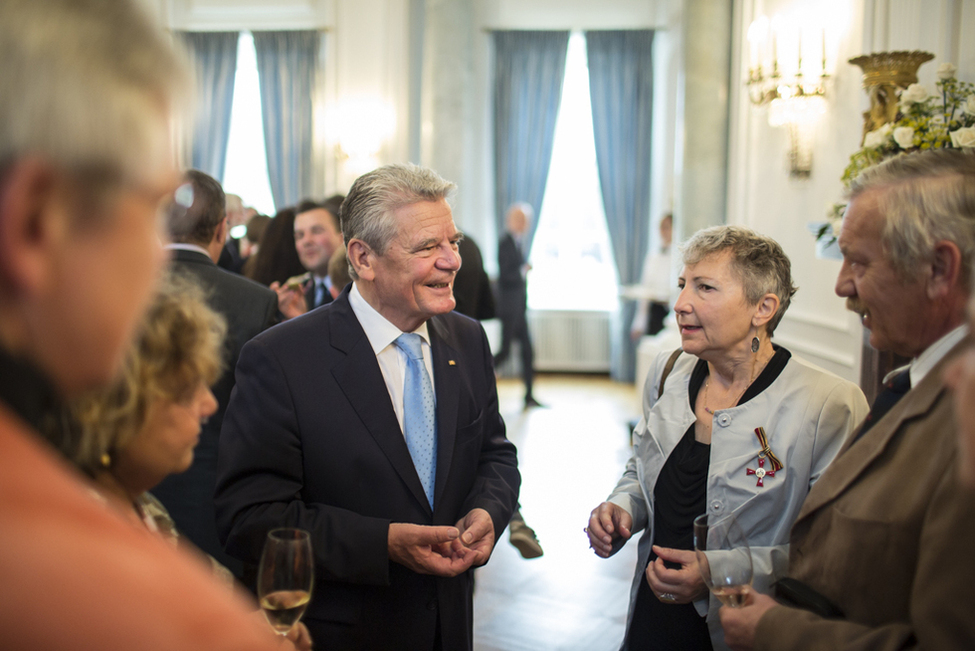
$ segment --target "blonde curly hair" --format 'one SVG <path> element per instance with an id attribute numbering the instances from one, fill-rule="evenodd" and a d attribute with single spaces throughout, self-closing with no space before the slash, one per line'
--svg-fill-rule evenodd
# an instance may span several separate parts
<path id="1" fill-rule="evenodd" d="M 68 459 L 91 476 L 104 468 L 117 452 L 125 448 L 145 426 L 151 407 L 161 401 L 183 402 L 191 399 L 201 383 L 210 386 L 217 380 L 224 366 L 222 348 L 226 330 L 225 319 L 206 305 L 204 291 L 190 278 L 169 273 L 161 282 L 133 342 L 127 350 L 120 374 L 111 385 L 79 397 L 67 406 L 64 431 L 59 446 Z"/>

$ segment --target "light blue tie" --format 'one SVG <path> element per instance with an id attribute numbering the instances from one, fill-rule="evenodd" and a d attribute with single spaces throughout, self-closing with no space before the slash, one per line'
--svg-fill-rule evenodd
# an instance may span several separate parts
<path id="1" fill-rule="evenodd" d="M 435 406 L 434 395 L 429 375 L 423 361 L 420 335 L 413 333 L 403 333 L 393 343 L 407 354 L 407 368 L 404 389 L 404 431 L 406 442 L 425 493 L 432 508 L 434 500 L 437 443 Z"/>

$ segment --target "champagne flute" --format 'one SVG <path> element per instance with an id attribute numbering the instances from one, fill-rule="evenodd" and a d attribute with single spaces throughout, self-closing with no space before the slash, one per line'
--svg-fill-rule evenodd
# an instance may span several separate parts
<path id="1" fill-rule="evenodd" d="M 753 579 L 753 570 L 750 550 L 746 537 L 733 514 L 723 515 L 712 515 L 704 514 L 694 519 L 693 530 L 695 550 L 701 575 L 709 590 L 723 603 L 731 607 L 743 607 Z"/>
<path id="2" fill-rule="evenodd" d="M 314 573 L 314 563 L 309 532 L 294 528 L 279 528 L 268 532 L 260 563 L 257 585 L 258 600 L 267 620 L 277 634 L 287 635 L 303 615 L 311 596 Z"/>

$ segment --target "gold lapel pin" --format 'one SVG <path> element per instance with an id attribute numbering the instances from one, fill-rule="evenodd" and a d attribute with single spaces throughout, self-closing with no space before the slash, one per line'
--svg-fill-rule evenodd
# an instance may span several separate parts
<path id="1" fill-rule="evenodd" d="M 453 366 L 457 365 L 455 364 L 457 363 L 453 360 L 448 360 L 448 365 Z"/>

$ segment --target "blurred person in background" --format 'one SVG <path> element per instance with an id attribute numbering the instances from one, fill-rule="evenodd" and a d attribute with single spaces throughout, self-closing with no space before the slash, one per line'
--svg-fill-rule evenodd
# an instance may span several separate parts
<path id="1" fill-rule="evenodd" d="M 499 367 L 508 359 L 512 343 L 518 341 L 521 357 L 521 368 L 525 389 L 524 409 L 543 406 L 533 396 L 534 354 L 527 319 L 527 276 L 532 266 L 527 262 L 528 251 L 526 238 L 534 212 L 531 206 L 525 203 L 516 203 L 508 208 L 506 219 L 506 231 L 498 244 L 498 259 L 499 267 L 497 312 L 502 324 L 502 340 L 500 349 L 494 357 L 495 367 Z"/>
<path id="2" fill-rule="evenodd" d="M 271 221 L 271 218 L 262 214 L 254 214 L 248 219 L 245 234 L 241 242 L 241 253 L 244 263 L 242 266 L 242 274 L 247 276 L 247 270 L 254 255 L 259 249 L 260 243 L 267 228 Z"/>
<path id="3" fill-rule="evenodd" d="M 646 335 L 655 335 L 663 329 L 666 317 L 670 312 L 671 297 L 673 293 L 671 248 L 673 232 L 673 215 L 669 213 L 662 217 L 659 224 L 660 248 L 649 252 L 645 260 L 641 275 L 640 290 L 647 295 L 639 300 L 631 327 L 631 338 L 635 341 Z"/>
<path id="4" fill-rule="evenodd" d="M 242 238 L 234 236 L 232 232 L 236 227 L 245 225 L 249 215 L 240 196 L 233 194 L 227 194 L 225 201 L 225 210 L 228 222 L 227 227 L 228 232 L 224 246 L 217 261 L 217 265 L 232 272 L 241 273 L 245 258 L 241 249 Z"/>
<path id="5" fill-rule="evenodd" d="M 186 206 L 173 203 L 166 212 L 166 227 L 172 242 L 165 248 L 172 257 L 169 267 L 191 279 L 205 291 L 209 305 L 226 320 L 228 329 L 223 355 L 226 368 L 210 385 L 218 403 L 218 409 L 204 424 L 192 464 L 185 471 L 168 477 L 157 486 L 155 495 L 167 508 L 181 531 L 198 547 L 241 576 L 242 566 L 223 551 L 216 532 L 213 498 L 216 475 L 218 442 L 224 414 L 235 382 L 234 371 L 242 346 L 253 337 L 275 323 L 277 318 L 277 296 L 268 287 L 216 266 L 215 260 L 223 249 L 223 242 L 227 235 L 228 218 L 224 214 L 224 191 L 214 178 L 195 169 L 185 172 L 182 190 L 192 195 Z"/>
<path id="6" fill-rule="evenodd" d="M 346 250 L 344 243 L 332 256 L 329 262 L 328 269 L 328 273 L 330 281 L 330 286 L 329 290 L 333 299 L 337 298 L 344 288 L 352 282 Z"/>
<path id="7" fill-rule="evenodd" d="M 271 288 L 277 292 L 280 312 L 287 318 L 292 318 L 332 301 L 331 283 L 328 274 L 328 264 L 331 257 L 342 244 L 342 235 L 339 214 L 344 196 L 335 195 L 322 202 L 306 200 L 297 205 L 294 225 L 294 240 L 297 253 L 302 265 L 307 272 L 301 284 L 294 283 L 272 284 Z"/>
<path id="8" fill-rule="evenodd" d="M 285 283 L 288 279 L 300 276 L 306 273 L 295 249 L 294 236 L 294 223 L 295 213 L 294 208 L 284 208 L 278 212 L 267 226 L 258 251 L 253 258 L 247 277 L 269 287 L 274 283 Z"/>

